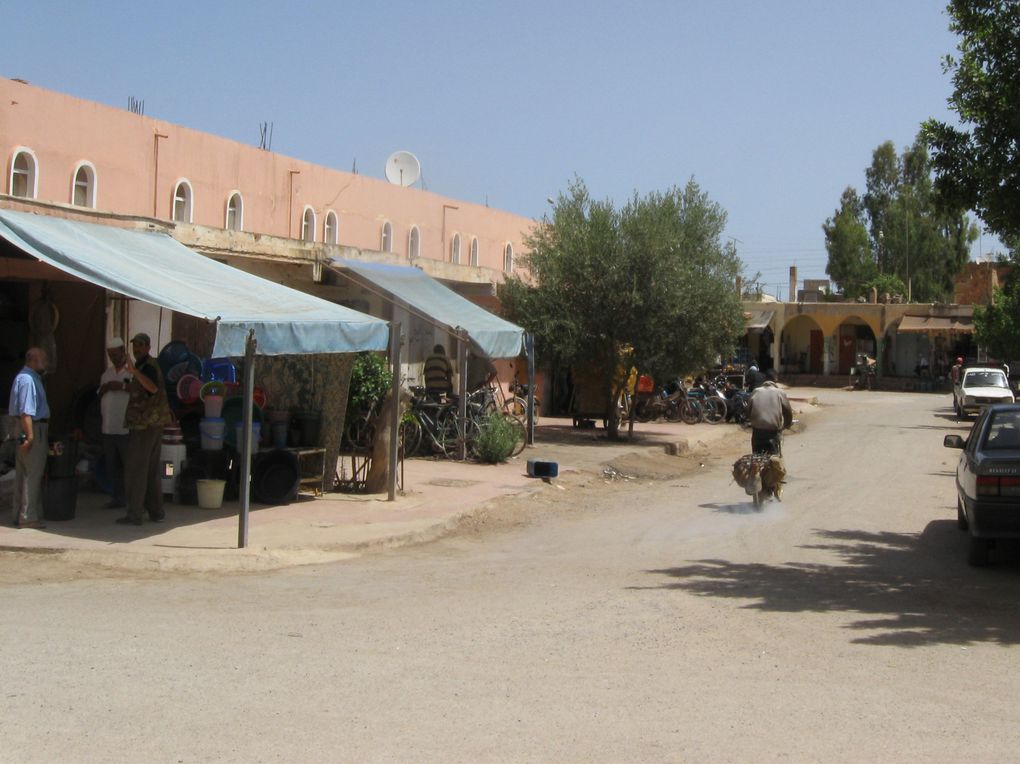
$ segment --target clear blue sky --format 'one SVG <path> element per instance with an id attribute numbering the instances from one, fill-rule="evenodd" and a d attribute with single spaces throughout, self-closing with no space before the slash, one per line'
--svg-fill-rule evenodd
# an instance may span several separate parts
<path id="1" fill-rule="evenodd" d="M 485 2 L 340 2 L 336 0 L 150 3 L 115 0 L 93 3 L 14 0 L 4 3 L 0 74 L 84 98 L 124 108 L 130 95 L 145 101 L 145 114 L 255 145 L 263 120 L 275 123 L 272 150 L 332 167 L 381 177 L 387 155 L 400 148 L 418 155 L 428 190 L 538 218 L 575 174 L 598 196 L 624 202 L 629 196 L 695 180 L 729 215 L 728 229 L 751 273 L 761 271 L 770 291 L 786 291 L 788 267 L 796 263 L 801 278 L 824 277 L 826 258 L 821 228 L 848 184 L 861 189 L 873 149 L 887 139 L 902 151 L 927 116 L 954 119 L 945 104 L 951 88 L 940 59 L 956 49 L 941 0 L 661 2 Z M 985 255 L 999 243 L 986 234 L 981 245 Z"/>

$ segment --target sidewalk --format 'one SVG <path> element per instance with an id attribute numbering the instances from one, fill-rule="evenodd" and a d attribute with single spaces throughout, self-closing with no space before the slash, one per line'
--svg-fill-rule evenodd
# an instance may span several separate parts
<path id="1" fill-rule="evenodd" d="M 527 459 L 558 462 L 561 478 L 571 473 L 600 474 L 604 465 L 629 453 L 674 451 L 711 445 L 733 435 L 738 428 L 730 424 L 634 423 L 634 441 L 608 442 L 600 423 L 596 429 L 576 429 L 569 418 L 543 417 L 536 429 L 536 445 L 504 465 L 489 465 L 417 458 L 404 462 L 404 491 L 391 503 L 384 494 L 363 495 L 331 493 L 318 497 L 303 494 L 296 503 L 278 506 L 251 505 L 247 549 L 238 549 L 238 502 L 227 502 L 219 511 L 167 504 L 166 522 L 139 527 L 118 525 L 113 522 L 124 510 L 105 510 L 106 494 L 79 492 L 75 520 L 49 522 L 46 529 L 18 529 L 6 524 L 0 527 L 0 553 L 12 551 L 57 554 L 70 563 L 126 570 L 170 570 L 244 572 L 340 560 L 377 548 L 394 547 L 433 540 L 449 532 L 461 520 L 498 497 L 556 489 L 547 481 L 526 476 Z M 806 406 L 811 391 L 790 391 L 795 410 Z"/>

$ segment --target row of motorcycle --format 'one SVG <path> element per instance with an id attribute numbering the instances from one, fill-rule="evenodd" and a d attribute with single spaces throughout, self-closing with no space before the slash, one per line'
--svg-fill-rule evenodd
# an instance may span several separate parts
<path id="1" fill-rule="evenodd" d="M 731 422 L 743 425 L 747 422 L 750 405 L 750 392 L 731 384 L 723 375 L 711 380 L 699 377 L 689 388 L 682 379 L 677 379 L 650 393 L 637 392 L 631 406 L 631 415 L 636 422 L 647 422 L 662 418 L 668 421 L 681 421 L 688 424 L 703 422 L 714 424 Z"/>

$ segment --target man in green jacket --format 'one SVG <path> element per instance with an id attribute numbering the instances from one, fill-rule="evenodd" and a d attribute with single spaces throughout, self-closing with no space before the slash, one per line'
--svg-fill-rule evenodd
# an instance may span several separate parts
<path id="1" fill-rule="evenodd" d="M 124 479 L 127 515 L 116 520 L 118 524 L 141 525 L 146 512 L 151 521 L 161 522 L 164 518 L 161 465 L 161 444 L 164 427 L 172 421 L 164 381 L 157 362 L 150 355 L 151 340 L 147 334 L 138 333 L 131 340 L 133 362 L 129 356 L 127 371 L 131 377 L 128 387 L 129 399 L 125 415 L 125 423 L 129 431 L 129 447 Z"/>

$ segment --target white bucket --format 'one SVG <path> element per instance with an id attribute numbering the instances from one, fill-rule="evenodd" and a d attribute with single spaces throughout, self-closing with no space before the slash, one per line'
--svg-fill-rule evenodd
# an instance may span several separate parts
<path id="1" fill-rule="evenodd" d="M 216 479 L 200 479 L 196 481 L 198 498 L 198 506 L 203 509 L 220 509 L 222 505 L 225 481 Z"/>
<path id="2" fill-rule="evenodd" d="M 219 418 L 222 414 L 224 400 L 224 396 L 220 395 L 207 395 L 204 399 L 205 414 L 206 418 Z"/>
<path id="3" fill-rule="evenodd" d="M 203 450 L 222 450 L 224 437 L 225 424 L 225 420 L 221 418 L 205 418 L 200 421 L 201 446 Z"/>
<path id="4" fill-rule="evenodd" d="M 253 420 L 251 438 L 253 452 L 258 451 L 261 434 L 261 423 Z M 236 444 L 238 452 L 242 448 L 243 428 L 243 424 L 237 424 L 235 430 Z"/>

